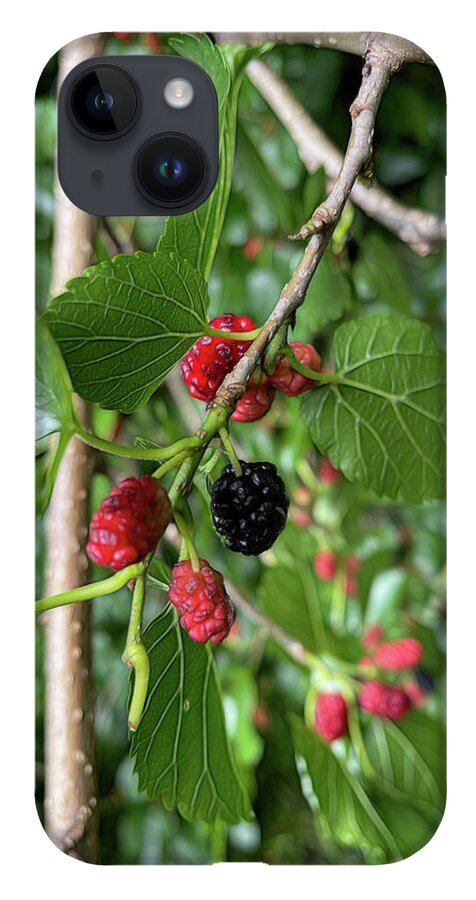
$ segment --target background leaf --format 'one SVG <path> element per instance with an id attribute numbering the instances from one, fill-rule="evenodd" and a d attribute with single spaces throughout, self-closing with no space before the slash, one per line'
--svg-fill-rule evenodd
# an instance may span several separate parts
<path id="1" fill-rule="evenodd" d="M 360 246 L 360 256 L 354 268 L 354 277 L 358 291 L 364 300 L 377 300 L 380 304 L 384 304 L 399 313 L 406 314 L 411 312 L 411 298 L 410 291 L 396 252 L 396 248 L 388 239 L 378 232 L 374 231 L 365 235 Z"/>
<path id="2" fill-rule="evenodd" d="M 325 643 L 325 633 L 319 609 L 319 598 L 317 581 L 308 567 L 300 567 L 291 563 L 287 566 L 283 564 L 266 568 L 258 590 L 263 610 L 274 622 L 299 641 L 313 653 Z"/>
<path id="3" fill-rule="evenodd" d="M 347 311 L 351 309 L 353 304 L 352 285 L 350 279 L 340 267 L 334 255 L 329 251 L 324 256 L 311 282 L 306 301 L 298 316 L 300 323 L 308 333 L 315 333 L 321 330 L 325 324 L 338 320 Z"/>
<path id="4" fill-rule="evenodd" d="M 205 333 L 207 324 L 208 294 L 204 279 L 187 260 L 168 254 L 139 253 L 132 257 L 123 255 L 90 268 L 80 277 L 69 282 L 67 292 L 52 300 L 47 315 L 48 324 L 62 351 L 75 389 L 83 398 L 128 413 L 145 403 L 168 373 L 184 355 L 197 338 Z"/>
<path id="5" fill-rule="evenodd" d="M 178 257 L 188 259 L 208 280 L 214 260 L 223 226 L 231 188 L 236 139 L 238 95 L 247 61 L 264 53 L 263 47 L 243 47 L 239 45 L 212 45 L 207 36 L 181 35 L 170 39 L 171 46 L 178 52 L 202 66 L 211 77 L 217 91 L 219 110 L 219 158 L 220 164 L 217 182 L 210 196 L 196 209 L 183 215 L 169 217 L 157 248 L 158 252 L 175 252 Z"/>
<path id="6" fill-rule="evenodd" d="M 41 442 L 38 446 L 39 456 L 36 463 L 36 515 L 43 515 L 49 503 L 60 463 L 74 430 L 74 410 L 71 381 L 60 351 L 44 321 L 40 318 L 36 324 L 35 396 L 36 440 Z M 58 438 L 52 437 L 56 432 L 60 433 Z"/>
<path id="7" fill-rule="evenodd" d="M 332 838 L 342 844 L 359 847 L 369 862 L 383 862 L 390 859 L 396 860 L 402 857 L 395 838 L 377 812 L 358 779 L 350 774 L 328 745 L 323 742 L 317 735 L 310 732 L 300 720 L 293 718 L 293 734 L 296 751 L 301 759 L 300 771 L 310 779 L 321 826 L 325 835 Z"/>
<path id="8" fill-rule="evenodd" d="M 392 722 L 372 717 L 364 733 L 365 744 L 369 758 L 385 784 L 400 801 L 407 805 L 415 806 L 432 822 L 438 824 L 441 819 L 444 807 L 445 761 L 445 742 L 441 726 L 420 711 L 413 709 L 409 715 L 398 722 Z"/>
<path id="9" fill-rule="evenodd" d="M 139 778 L 139 787 L 151 797 L 160 796 L 167 810 L 176 808 L 186 820 L 201 819 L 212 823 L 217 816 L 232 824 L 250 815 L 249 799 L 240 781 L 227 738 L 218 677 L 211 649 L 193 643 L 180 627 L 175 611 L 168 607 L 144 631 L 144 641 L 149 655 L 151 670 L 148 699 L 139 727 L 132 740 L 131 751 Z"/>
<path id="10" fill-rule="evenodd" d="M 318 448 L 329 456 L 334 466 L 341 469 L 347 478 L 371 488 L 380 496 L 415 501 L 442 496 L 444 492 L 445 458 L 444 417 L 444 363 L 428 326 L 419 321 L 402 317 L 388 317 L 376 315 L 361 318 L 340 326 L 335 334 L 334 347 L 336 370 L 341 382 L 320 387 L 306 396 L 301 405 L 303 417 Z"/>
<path id="11" fill-rule="evenodd" d="M 209 37 L 205 34 L 196 35 L 192 34 L 178 34 L 170 37 L 169 42 L 173 50 L 196 63 L 204 69 L 212 80 L 216 90 L 219 110 L 223 107 L 227 98 L 231 83 L 230 72 L 220 46 L 212 43 Z"/>
<path id="12" fill-rule="evenodd" d="M 36 403 L 36 439 L 39 440 L 55 432 L 72 430 L 74 418 L 74 412 L 71 381 L 60 351 L 43 319 L 38 319 L 36 327 L 35 399 Z"/>

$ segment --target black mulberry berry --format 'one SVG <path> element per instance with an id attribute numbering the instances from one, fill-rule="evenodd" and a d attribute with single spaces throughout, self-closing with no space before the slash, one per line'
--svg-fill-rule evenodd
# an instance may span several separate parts
<path id="1" fill-rule="evenodd" d="M 268 462 L 260 462 L 248 463 L 241 461 L 242 475 L 237 475 L 230 464 L 224 468 L 221 475 L 213 485 L 211 491 L 211 513 L 216 530 L 223 538 L 227 549 L 247 555 L 257 555 L 270 548 L 285 526 L 289 503 L 284 483 L 273 464 Z"/>

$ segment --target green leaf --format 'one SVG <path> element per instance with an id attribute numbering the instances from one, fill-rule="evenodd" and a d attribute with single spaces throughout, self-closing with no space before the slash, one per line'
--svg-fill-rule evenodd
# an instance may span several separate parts
<path id="1" fill-rule="evenodd" d="M 415 502 L 443 496 L 445 476 L 444 390 L 444 363 L 428 326 L 419 321 L 403 317 L 387 317 L 378 315 L 361 318 L 340 326 L 335 333 L 334 348 L 337 382 L 317 388 L 305 397 L 301 406 L 302 414 L 315 444 L 347 478 L 374 490 L 378 495 Z"/>
<path id="2" fill-rule="evenodd" d="M 309 731 L 299 719 L 293 717 L 292 728 L 301 779 L 308 781 L 307 794 L 313 807 L 324 836 L 333 839 L 340 845 L 359 848 L 369 863 L 379 863 L 399 860 L 407 853 L 400 834 L 390 823 L 377 804 L 379 798 L 368 794 L 362 782 L 347 770 L 343 761 L 335 755 L 329 745 L 324 743 L 317 735 Z M 313 788 L 309 798 L 308 789 Z"/>
<path id="3" fill-rule="evenodd" d="M 209 300 L 205 281 L 186 259 L 163 253 L 158 254 L 138 253 L 133 256 L 121 255 L 86 270 L 82 276 L 69 282 L 67 291 L 50 302 L 47 321 L 63 353 L 75 390 L 84 398 L 110 408 L 130 412 L 144 404 L 170 371 L 198 338 L 206 332 Z"/>
<path id="4" fill-rule="evenodd" d="M 411 298 L 410 291 L 394 249 L 388 239 L 373 230 L 365 236 L 361 244 L 361 256 L 354 266 L 353 275 L 360 293 L 367 299 L 375 299 L 391 307 L 400 313 L 411 313 Z"/>
<path id="5" fill-rule="evenodd" d="M 367 607 L 365 613 L 365 621 L 367 625 L 379 624 L 386 628 L 393 626 L 400 615 L 402 602 L 407 594 L 409 582 L 408 572 L 401 568 L 389 568 L 384 571 L 379 572 L 373 581 L 369 593 Z"/>
<path id="6" fill-rule="evenodd" d="M 207 73 L 213 82 L 217 93 L 219 111 L 226 101 L 230 87 L 230 72 L 219 45 L 213 44 L 207 35 L 179 34 L 170 37 L 169 42 L 171 46 L 176 52 L 201 66 Z"/>
<path id="7" fill-rule="evenodd" d="M 172 567 L 164 560 L 156 556 L 154 556 L 147 570 L 147 580 L 156 587 L 165 592 L 167 592 L 169 588 L 171 580 Z"/>
<path id="8" fill-rule="evenodd" d="M 41 455 L 36 461 L 35 484 L 35 507 L 37 516 L 42 516 L 45 512 L 50 502 L 58 470 L 62 459 L 72 435 L 72 431 L 62 431 L 56 440 L 54 436 L 45 453 Z"/>
<path id="9" fill-rule="evenodd" d="M 39 446 L 40 457 L 36 465 L 36 511 L 39 516 L 43 515 L 49 504 L 59 466 L 74 429 L 74 410 L 71 381 L 60 351 L 43 319 L 38 319 L 36 326 L 35 396 L 36 406 L 36 440 L 42 442 Z M 46 440 L 44 449 L 43 440 L 60 431 L 59 439 Z"/>
<path id="10" fill-rule="evenodd" d="M 73 431 L 74 411 L 71 381 L 61 353 L 44 320 L 38 319 L 36 327 L 36 373 L 35 388 L 36 410 L 36 439 L 39 440 L 53 433 L 60 431 Z"/>
<path id="11" fill-rule="evenodd" d="M 312 280 L 306 297 L 306 301 L 299 314 L 299 327 L 306 329 L 307 334 L 318 333 L 327 323 L 336 321 L 352 308 L 353 302 L 352 285 L 348 276 L 342 270 L 333 254 L 329 251 L 323 258 Z"/>
<path id="12" fill-rule="evenodd" d="M 174 253 L 180 258 L 188 259 L 207 280 L 210 274 L 224 222 L 232 181 L 236 136 L 238 94 L 246 64 L 250 59 L 263 53 L 263 47 L 245 48 L 231 45 L 213 46 L 205 35 L 198 39 L 190 35 L 171 38 L 171 45 L 179 52 L 203 66 L 216 85 L 219 105 L 219 154 L 220 166 L 217 182 L 210 196 L 197 209 L 180 216 L 170 216 L 157 247 L 158 252 Z"/>
<path id="13" fill-rule="evenodd" d="M 180 627 L 176 611 L 168 607 L 144 631 L 144 640 L 151 666 L 149 694 L 139 727 L 132 739 L 131 754 L 135 759 L 135 769 L 139 777 L 139 788 L 153 798 L 160 797 L 166 809 L 176 809 L 188 820 L 201 819 L 211 823 L 218 817 L 232 824 L 250 816 L 250 802 L 239 778 L 226 733 L 221 693 L 215 664 L 211 648 L 194 644 Z"/>
<path id="14" fill-rule="evenodd" d="M 365 744 L 370 761 L 390 794 L 405 804 L 416 807 L 432 822 L 438 824 L 443 813 L 445 798 L 445 744 L 441 729 L 437 722 L 417 710 L 412 710 L 408 716 L 398 722 L 391 722 L 373 717 L 364 733 Z"/>
<path id="15" fill-rule="evenodd" d="M 314 576 L 309 564 L 296 565 L 295 559 L 287 564 L 281 562 L 277 565 L 266 568 L 258 588 L 258 595 L 264 612 L 288 634 L 300 642 L 311 652 L 321 651 L 326 644 L 326 636 L 321 614 L 317 580 Z"/>

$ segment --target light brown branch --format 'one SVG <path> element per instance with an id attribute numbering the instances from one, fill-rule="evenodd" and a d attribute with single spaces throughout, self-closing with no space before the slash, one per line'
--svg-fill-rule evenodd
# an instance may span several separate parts
<path id="1" fill-rule="evenodd" d="M 45 748 L 45 824 L 48 835 L 59 848 L 70 855 L 87 862 L 97 862 L 98 854 L 97 802 L 93 720 L 94 698 L 91 663 L 90 603 L 83 603 L 48 611 L 42 618 L 45 630 L 45 677 L 46 681 Z M 60 593 L 86 583 L 87 563 L 84 551 L 88 518 L 88 491 L 92 468 L 92 451 L 79 439 L 73 437 L 60 466 L 47 518 L 47 552 L 45 586 L 47 594 Z M 59 293 L 68 279 L 81 273 L 91 261 L 94 219 L 71 204 L 57 184 L 54 235 L 52 293 Z M 79 62 L 101 52 L 102 43 L 98 36 L 92 35 L 69 44 L 61 51 L 59 81 Z M 87 406 L 77 398 L 77 408 L 84 421 Z"/>
<path id="2" fill-rule="evenodd" d="M 316 125 L 279 75 L 263 60 L 256 60 L 249 63 L 247 70 L 248 75 L 293 139 L 299 154 L 309 173 L 314 172 L 323 165 L 331 187 L 342 166 L 342 155 L 320 127 Z M 380 223 L 420 255 L 427 255 L 446 240 L 445 222 L 433 214 L 401 204 L 374 183 L 371 188 L 357 182 L 353 185 L 349 199 L 360 207 L 367 215 Z"/>
<path id="3" fill-rule="evenodd" d="M 243 33 L 234 33 L 224 32 L 214 34 L 215 39 L 221 43 L 233 43 L 259 45 L 266 43 L 281 44 L 303 44 L 321 48 L 338 50 L 360 56 L 365 56 L 370 46 L 378 42 L 380 46 L 395 55 L 400 64 L 413 62 L 433 64 L 431 57 L 421 48 L 409 41 L 396 35 L 376 32 L 318 32 L 280 33 L 276 32 L 262 33 L 247 32 Z"/>
<path id="4" fill-rule="evenodd" d="M 216 407 L 234 406 L 245 390 L 247 381 L 265 350 L 283 322 L 289 320 L 304 300 L 312 277 L 322 257 L 354 184 L 363 166 L 367 164 L 371 150 L 374 123 L 379 103 L 391 75 L 399 68 L 400 62 L 395 53 L 376 42 L 367 49 L 360 90 L 350 109 L 352 123 L 350 136 L 340 172 L 328 197 L 315 211 L 310 224 L 301 231 L 312 233 L 301 260 L 290 280 L 284 287 L 277 303 L 261 330 L 259 335 L 231 372 L 226 376 L 211 406 Z"/>

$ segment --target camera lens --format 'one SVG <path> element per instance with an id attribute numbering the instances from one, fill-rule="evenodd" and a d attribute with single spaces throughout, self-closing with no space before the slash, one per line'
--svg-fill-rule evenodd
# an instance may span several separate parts
<path id="1" fill-rule="evenodd" d="M 130 75 L 120 68 L 111 66 L 98 66 L 82 73 L 73 84 L 70 94 L 70 109 L 74 123 L 81 131 L 85 131 L 95 137 L 115 137 L 122 133 L 131 125 L 139 108 L 138 93 L 134 82 Z"/>
<path id="2" fill-rule="evenodd" d="M 112 107 L 114 102 L 113 97 L 109 94 L 105 94 L 101 93 L 96 96 L 94 103 L 95 102 L 96 109 L 104 111 L 109 111 Z"/>
<path id="3" fill-rule="evenodd" d="M 197 142 L 190 137 L 179 133 L 169 133 L 153 136 L 139 149 L 135 163 L 135 172 L 140 190 L 149 200 L 164 205 L 176 205 L 184 202 L 197 195 L 204 185 L 208 171 L 208 165 L 204 151 Z"/>

